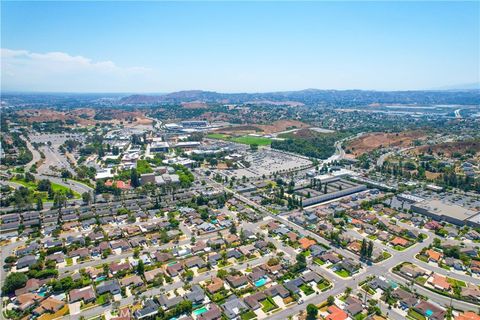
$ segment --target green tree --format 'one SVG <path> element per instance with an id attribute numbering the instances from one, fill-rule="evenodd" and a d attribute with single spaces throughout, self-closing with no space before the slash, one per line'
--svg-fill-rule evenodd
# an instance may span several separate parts
<path id="1" fill-rule="evenodd" d="M 231 225 L 229 230 L 231 234 L 237 235 L 235 234 L 237 234 L 237 230 L 236 226 L 234 222 L 232 222 L 232 225 Z"/>
<path id="2" fill-rule="evenodd" d="M 327 304 L 330 306 L 334 304 L 335 303 L 335 299 L 334 297 L 330 295 L 330 296 L 327 297 Z"/>
<path id="3" fill-rule="evenodd" d="M 137 265 L 136 270 L 139 275 L 143 275 L 145 271 L 145 269 L 144 265 L 143 260 L 139 260 Z"/>
<path id="4" fill-rule="evenodd" d="M 347 287 L 344 292 L 347 297 L 351 294 L 352 290 L 352 289 L 351 287 Z"/>
<path id="5" fill-rule="evenodd" d="M 372 257 L 373 253 L 374 245 L 373 241 L 370 240 L 368 244 L 367 251 L 367 256 L 370 260 Z"/>
<path id="6" fill-rule="evenodd" d="M 46 179 L 41 179 L 43 180 L 40 180 L 37 186 L 37 190 L 43 192 L 49 192 L 51 189 L 51 183 L 50 181 Z"/>
<path id="7" fill-rule="evenodd" d="M 130 178 L 132 187 L 136 188 L 140 186 L 140 183 L 139 176 L 136 169 L 134 168 L 132 168 L 130 174 Z"/>
<path id="8" fill-rule="evenodd" d="M 55 192 L 53 200 L 53 207 L 56 208 L 60 208 L 64 206 L 66 206 L 67 200 L 67 198 L 63 192 Z"/>
<path id="9" fill-rule="evenodd" d="M 43 203 L 41 198 L 39 197 L 37 197 L 36 202 L 36 209 L 37 211 L 41 211 L 43 208 Z"/>
<path id="10" fill-rule="evenodd" d="M 305 319 L 310 320 L 317 319 L 318 311 L 318 307 L 316 305 L 312 304 L 308 304 L 306 310 L 307 308 L 307 318 Z"/>
<path id="11" fill-rule="evenodd" d="M 89 204 L 91 201 L 91 194 L 89 192 L 86 192 L 82 193 L 82 199 L 85 204 Z"/>
<path id="12" fill-rule="evenodd" d="M 367 255 L 367 240 L 364 238 L 362 241 L 360 252 L 360 254 L 361 258 L 365 258 Z"/>
<path id="13" fill-rule="evenodd" d="M 217 271 L 217 277 L 221 279 L 225 279 L 228 275 L 228 271 L 224 269 L 221 269 Z"/>
<path id="14" fill-rule="evenodd" d="M 297 254 L 296 259 L 296 263 L 294 266 L 294 271 L 296 272 L 304 270 L 306 267 L 307 266 L 306 259 L 305 255 L 301 254 Z"/>
<path id="15" fill-rule="evenodd" d="M 23 273 L 22 273 L 15 272 L 11 273 L 6 277 L 5 282 L 2 288 L 3 295 L 4 294 L 8 294 L 12 293 L 17 289 L 24 287 L 28 279 L 27 275 Z"/>

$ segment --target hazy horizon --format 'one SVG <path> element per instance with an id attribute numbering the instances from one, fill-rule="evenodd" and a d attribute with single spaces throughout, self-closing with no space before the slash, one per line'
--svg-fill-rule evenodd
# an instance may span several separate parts
<path id="1" fill-rule="evenodd" d="M 229 92 L 214 90 L 189 89 L 165 92 L 158 92 L 150 91 L 152 92 L 130 91 L 107 92 L 97 91 L 86 92 L 63 91 L 30 91 L 8 90 L 2 90 L 2 93 L 7 94 L 43 94 L 60 95 L 65 94 L 82 95 L 86 95 L 90 94 L 99 95 L 103 94 L 108 95 L 150 95 L 155 96 L 166 95 L 179 92 L 190 92 L 194 91 L 205 92 L 209 92 L 221 94 L 264 94 L 273 93 L 294 92 L 298 92 L 310 90 L 327 91 L 361 91 L 384 92 L 425 92 L 432 91 L 430 92 L 467 91 L 475 91 L 480 90 L 480 84 L 468 84 L 476 87 L 473 88 L 465 87 L 439 88 L 426 89 L 404 90 L 386 90 L 364 89 L 334 89 L 312 88 L 308 88 L 296 90 L 286 90 L 278 91 L 280 90 L 266 91 L 233 91 Z"/>

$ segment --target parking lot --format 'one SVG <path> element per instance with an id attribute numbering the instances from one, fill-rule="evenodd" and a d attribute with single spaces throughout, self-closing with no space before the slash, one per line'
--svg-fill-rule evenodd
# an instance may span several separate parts
<path id="1" fill-rule="evenodd" d="M 238 179 L 244 176 L 248 178 L 253 178 L 265 176 L 269 176 L 277 172 L 284 172 L 297 169 L 311 165 L 311 161 L 304 158 L 268 149 L 263 149 L 260 151 L 252 154 L 248 154 L 245 158 L 246 161 L 250 163 L 250 167 L 221 172 L 230 177 L 234 177 Z"/>
<path id="2" fill-rule="evenodd" d="M 29 136 L 31 143 L 45 144 L 38 149 L 45 154 L 45 160 L 42 166 L 37 169 L 40 174 L 54 174 L 50 167 L 55 167 L 60 170 L 62 169 L 66 169 L 73 173 L 74 172 L 69 163 L 65 155 L 61 154 L 58 149 L 66 140 L 72 140 L 83 141 L 85 140 L 84 136 L 77 134 L 33 134 Z"/>

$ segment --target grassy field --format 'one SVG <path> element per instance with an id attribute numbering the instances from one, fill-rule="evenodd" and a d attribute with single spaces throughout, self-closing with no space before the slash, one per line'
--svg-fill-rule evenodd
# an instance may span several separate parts
<path id="1" fill-rule="evenodd" d="M 238 137 L 230 139 L 230 141 L 232 141 L 244 144 L 253 145 L 251 144 L 256 144 L 260 146 L 264 146 L 272 144 L 271 143 L 271 139 L 262 137 L 246 136 L 241 136 L 243 137 Z"/>
<path id="2" fill-rule="evenodd" d="M 20 184 L 29 189 L 33 192 L 41 195 L 43 201 L 47 201 L 48 193 L 44 192 L 37 191 L 37 183 L 35 182 L 25 182 L 24 180 L 14 179 L 13 179 L 10 181 Z M 53 191 L 55 192 L 60 191 L 58 192 L 63 192 L 65 193 L 69 188 L 65 186 L 55 183 L 51 182 L 51 186 Z M 72 190 L 74 195 L 74 198 L 77 199 L 81 198 L 81 196 L 79 193 Z"/>
<path id="3" fill-rule="evenodd" d="M 225 134 L 215 133 L 211 133 L 207 135 L 207 138 L 215 139 L 228 140 L 228 139 L 230 136 Z"/>
<path id="4" fill-rule="evenodd" d="M 16 183 L 19 184 L 23 185 L 23 186 L 32 190 L 36 190 L 37 184 L 36 186 L 35 182 L 26 182 L 22 180 L 17 179 L 13 178 L 15 179 L 11 179 L 11 181 Z"/>
<path id="5" fill-rule="evenodd" d="M 244 144 L 253 145 L 251 144 L 256 144 L 260 146 L 264 146 L 272 144 L 271 143 L 271 139 L 263 137 L 250 136 L 248 135 L 237 137 L 233 137 L 229 135 L 217 133 L 211 133 L 207 135 L 207 138 L 216 139 L 234 142 Z"/>

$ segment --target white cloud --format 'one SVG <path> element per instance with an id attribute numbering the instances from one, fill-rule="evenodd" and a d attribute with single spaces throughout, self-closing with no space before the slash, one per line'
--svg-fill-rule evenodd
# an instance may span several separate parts
<path id="1" fill-rule="evenodd" d="M 153 80 L 156 78 L 151 69 L 140 67 L 121 67 L 110 61 L 94 61 L 82 56 L 73 56 L 63 52 L 36 53 L 25 50 L 14 50 L 2 48 L 0 52 L 1 56 L 2 77 L 2 90 L 35 91 L 62 91 L 66 92 L 87 91 L 92 92 L 137 91 L 143 91 L 142 87 L 148 84 L 149 89 L 156 87 Z"/>

